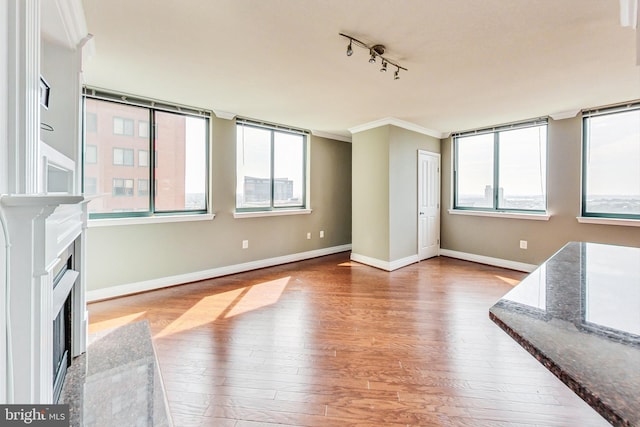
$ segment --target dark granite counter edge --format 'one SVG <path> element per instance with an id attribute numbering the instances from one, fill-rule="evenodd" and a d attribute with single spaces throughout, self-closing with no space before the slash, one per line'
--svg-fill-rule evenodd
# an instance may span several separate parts
<path id="1" fill-rule="evenodd" d="M 174 426 L 164 385 L 164 381 L 160 369 L 156 350 L 152 338 L 150 327 L 147 320 L 145 320 L 89 335 L 87 352 L 73 359 L 71 366 L 69 367 L 59 402 L 69 404 L 70 408 L 70 426 L 80 427 L 85 425 L 84 406 L 86 400 L 85 387 L 90 371 L 97 369 L 105 369 L 105 362 L 111 363 L 107 354 L 100 353 L 91 358 L 94 363 L 90 363 L 88 354 L 94 350 L 94 344 L 102 338 L 108 337 L 113 338 L 114 334 L 119 336 L 114 345 L 122 340 L 123 347 L 121 351 L 126 351 L 126 338 L 137 335 L 144 338 L 138 347 L 143 349 L 146 345 L 148 351 L 147 356 L 152 358 L 154 366 L 154 380 L 158 385 L 158 396 L 164 405 L 160 409 L 162 417 L 156 420 L 148 420 L 154 425 L 165 425 L 169 427 Z M 110 425 L 107 420 L 100 420 L 106 425 Z"/>
<path id="2" fill-rule="evenodd" d="M 489 317 L 495 323 L 528 352 L 588 404 L 614 426 L 633 427 L 629 420 L 626 420 L 621 417 L 610 407 L 597 396 L 584 387 L 575 379 L 555 363 L 540 350 L 498 318 L 492 311 L 489 311 Z"/>

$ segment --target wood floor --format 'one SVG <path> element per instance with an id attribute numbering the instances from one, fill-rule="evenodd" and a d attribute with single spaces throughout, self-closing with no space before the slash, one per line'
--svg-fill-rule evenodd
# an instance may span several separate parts
<path id="1" fill-rule="evenodd" d="M 91 332 L 143 319 L 149 320 L 175 426 L 410 426 L 605 426 L 609 424 L 488 319 L 488 308 L 525 276 L 521 273 L 442 257 L 424 261 L 390 273 L 349 261 L 349 252 L 97 303 L 89 304 Z"/>

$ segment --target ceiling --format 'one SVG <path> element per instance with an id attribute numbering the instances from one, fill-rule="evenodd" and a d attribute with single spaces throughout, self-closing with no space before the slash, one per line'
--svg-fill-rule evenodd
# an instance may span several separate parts
<path id="1" fill-rule="evenodd" d="M 390 116 L 443 134 L 632 100 L 640 99 L 640 67 L 636 66 L 635 30 L 621 26 L 618 0 L 456 0 L 265 0 L 83 0 L 88 29 L 94 36 L 95 54 L 84 66 L 84 77 L 87 85 L 308 129 L 319 133 L 350 137 L 349 129 Z M 393 72 L 379 73 L 380 63 L 370 65 L 368 51 L 355 47 L 352 57 L 346 56 L 347 40 L 339 35 L 343 31 L 369 44 L 385 44 L 387 57 L 409 69 L 394 81 Z"/>

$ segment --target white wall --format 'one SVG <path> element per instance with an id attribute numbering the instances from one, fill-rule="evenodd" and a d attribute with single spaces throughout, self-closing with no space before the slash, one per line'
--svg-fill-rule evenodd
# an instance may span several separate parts
<path id="1" fill-rule="evenodd" d="M 7 49 L 8 41 L 8 33 L 6 29 L 8 25 L 7 15 L 8 11 L 8 0 L 0 0 L 0 28 L 4 29 L 0 33 L 0 125 L 0 194 L 5 194 L 8 190 L 8 152 L 7 117 L 8 113 L 7 109 L 8 101 L 7 95 L 8 91 L 8 53 Z"/>
<path id="2" fill-rule="evenodd" d="M 78 65 L 76 60 L 77 52 L 42 39 L 41 46 L 41 73 L 51 88 L 50 101 L 48 109 L 41 108 L 41 122 L 51 125 L 55 131 L 40 130 L 40 139 L 45 142 L 63 154 L 72 159 L 77 158 L 76 147 L 78 139 L 78 122 L 75 112 L 79 101 L 78 84 Z"/>
<path id="3" fill-rule="evenodd" d="M 8 113 L 7 109 L 8 101 L 7 95 L 8 91 L 8 54 L 7 50 L 8 40 L 8 31 L 4 30 L 8 27 L 7 13 L 8 13 L 8 0 L 0 0 L 0 28 L 4 29 L 0 33 L 0 150 L 0 195 L 8 192 L 8 152 L 7 117 Z M 6 325 L 5 321 L 6 315 L 6 304 L 5 295 L 7 283 L 6 282 L 6 254 L 4 233 L 0 229 L 0 402 L 6 402 L 6 362 L 6 342 L 5 335 Z"/>

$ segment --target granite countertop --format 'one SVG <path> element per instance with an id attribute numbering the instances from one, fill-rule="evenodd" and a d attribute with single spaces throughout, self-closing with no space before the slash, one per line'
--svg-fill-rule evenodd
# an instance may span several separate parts
<path id="1" fill-rule="evenodd" d="M 640 248 L 627 247 L 578 242 L 570 242 L 528 276 L 489 310 L 490 318 L 533 355 L 537 359 L 612 424 L 618 426 L 640 426 Z"/>
<path id="2" fill-rule="evenodd" d="M 74 360 L 67 373 L 60 402 L 70 404 L 70 426 L 115 426 L 172 426 L 171 420 L 153 345 L 149 326 L 146 320 L 90 335 L 87 352 Z"/>

